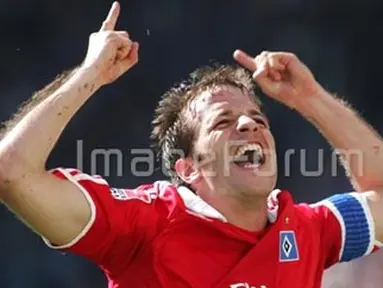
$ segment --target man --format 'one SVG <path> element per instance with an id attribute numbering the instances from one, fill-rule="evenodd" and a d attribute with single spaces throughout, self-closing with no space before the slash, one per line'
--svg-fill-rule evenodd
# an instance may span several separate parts
<path id="1" fill-rule="evenodd" d="M 99 32 L 91 34 L 85 61 L 71 73 L 58 79 L 32 99 L 8 125 L 0 145 L 0 188 L 2 201 L 28 225 L 43 237 L 50 247 L 75 253 L 91 260 L 103 269 L 109 281 L 109 287 L 216 287 L 247 288 L 320 287 L 323 270 L 336 263 L 348 261 L 371 253 L 383 238 L 382 192 L 383 178 L 381 139 L 355 112 L 325 91 L 316 81 L 308 69 L 293 54 L 264 52 L 254 59 L 238 49 L 233 56 L 243 66 L 253 72 L 253 77 L 265 94 L 295 109 L 313 123 L 342 154 L 357 193 L 336 195 L 315 205 L 294 204 L 289 193 L 275 189 L 276 175 L 275 143 L 267 120 L 253 91 L 251 80 L 243 70 L 227 67 L 195 72 L 189 82 L 172 89 L 159 104 L 154 122 L 153 138 L 172 177 L 172 183 L 161 181 L 131 189 L 113 189 L 101 176 L 91 176 L 74 169 L 57 168 L 50 171 L 45 171 L 45 163 L 60 134 L 79 108 L 101 87 L 112 82 L 133 67 L 138 62 L 138 43 L 132 42 L 126 32 L 115 30 L 120 8 L 119 3 L 114 3 Z M 363 155 L 363 173 L 359 174 L 359 162 L 348 156 L 347 151 L 358 149 Z"/>

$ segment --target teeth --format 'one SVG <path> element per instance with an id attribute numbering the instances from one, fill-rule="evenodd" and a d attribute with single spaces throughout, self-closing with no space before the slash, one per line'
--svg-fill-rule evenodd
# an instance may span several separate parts
<path id="1" fill-rule="evenodd" d="M 258 144 L 248 144 L 244 146 L 243 146 L 237 150 L 236 154 L 235 152 L 235 157 L 239 157 L 243 155 L 248 151 L 253 151 L 257 152 L 260 156 L 264 156 L 263 155 L 262 147 Z"/>

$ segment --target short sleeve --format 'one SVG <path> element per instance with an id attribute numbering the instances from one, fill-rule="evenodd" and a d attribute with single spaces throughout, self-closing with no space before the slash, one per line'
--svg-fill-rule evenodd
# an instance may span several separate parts
<path id="1" fill-rule="evenodd" d="M 324 258 L 325 268 L 329 267 L 336 263 L 346 262 L 369 254 L 376 250 L 375 232 L 373 219 L 365 196 L 361 193 L 356 193 L 351 193 L 337 194 L 319 202 L 306 207 L 313 215 L 312 220 L 319 233 L 321 249 L 321 254 Z"/>
<path id="2" fill-rule="evenodd" d="M 166 207 L 157 201 L 158 195 L 158 188 L 154 185 L 144 185 L 132 190 L 130 189 L 119 189 L 110 187 L 106 180 L 99 176 L 93 176 L 85 174 L 78 170 L 57 168 L 50 172 L 59 178 L 70 181 L 79 188 L 89 203 L 91 210 L 91 216 L 89 221 L 78 236 L 65 245 L 60 246 L 56 246 L 45 239 L 46 244 L 52 248 L 70 252 L 84 257 L 99 265 L 106 267 L 106 269 L 111 269 L 117 262 L 120 270 L 127 266 L 133 259 L 134 255 L 138 254 L 144 245 L 154 238 L 161 228 L 163 218 L 161 212 L 167 211 Z"/>

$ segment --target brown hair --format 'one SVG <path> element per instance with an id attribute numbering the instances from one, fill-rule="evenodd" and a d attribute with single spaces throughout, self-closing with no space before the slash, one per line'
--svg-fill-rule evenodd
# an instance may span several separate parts
<path id="1" fill-rule="evenodd" d="M 188 117 L 188 109 L 192 101 L 205 90 L 218 86 L 234 86 L 249 93 L 255 100 L 258 105 L 261 105 L 259 98 L 255 94 L 255 86 L 250 74 L 242 68 L 216 64 L 212 66 L 206 66 L 196 70 L 190 74 L 188 79 L 173 87 L 163 95 L 155 111 L 155 116 L 152 122 L 153 128 L 151 138 L 154 142 L 154 146 L 157 150 L 159 158 L 163 160 L 163 165 L 167 170 L 173 183 L 178 185 L 182 183 L 175 170 L 175 162 L 182 156 L 187 157 L 191 155 L 193 151 L 193 144 L 198 127 L 197 123 Z M 182 151 L 182 153 L 173 153 L 176 151 Z"/>

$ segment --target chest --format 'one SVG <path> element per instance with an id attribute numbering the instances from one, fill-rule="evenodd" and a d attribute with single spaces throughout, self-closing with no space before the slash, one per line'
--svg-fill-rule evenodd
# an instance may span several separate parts
<path id="1" fill-rule="evenodd" d="M 304 288 L 318 288 L 321 277 L 320 260 L 318 256 L 319 245 L 313 236 L 303 227 L 292 230 L 287 230 L 272 228 L 259 239 L 255 240 L 250 237 L 245 237 L 236 231 L 227 231 L 219 229 L 211 223 L 200 221 L 192 221 L 188 219 L 183 219 L 173 222 L 163 231 L 156 238 L 137 261 L 137 271 L 146 266 L 146 271 L 151 271 L 152 276 L 158 283 L 159 287 L 228 288 Z"/>

